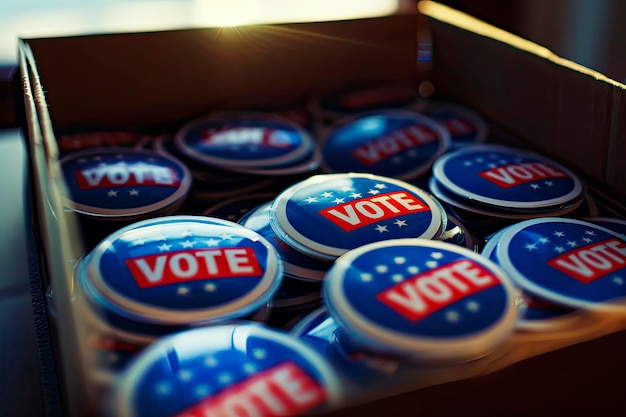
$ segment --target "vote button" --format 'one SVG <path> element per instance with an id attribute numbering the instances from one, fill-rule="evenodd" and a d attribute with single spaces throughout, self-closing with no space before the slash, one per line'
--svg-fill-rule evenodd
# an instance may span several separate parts
<path id="1" fill-rule="evenodd" d="M 326 411 L 337 406 L 342 397 L 342 387 L 336 374 L 320 355 L 291 335 L 256 324 L 242 324 L 209 326 L 183 332 L 164 338 L 150 346 L 135 359 L 121 376 L 114 395 L 113 415 L 124 417 L 216 416 L 295 416 Z"/>
<path id="2" fill-rule="evenodd" d="M 626 313 L 626 241 L 622 235 L 610 229 L 582 220 L 555 217 L 528 220 L 508 227 L 502 234 L 492 256 L 510 276 L 517 285 L 532 295 L 563 306 L 603 312 Z"/>
<path id="3" fill-rule="evenodd" d="M 449 147 L 449 135 L 441 126 L 431 119 L 417 113 L 401 110 L 389 110 L 357 115 L 336 123 L 325 133 L 322 145 L 322 156 L 324 168 L 328 172 L 367 172 L 407 180 L 416 178 L 429 171 L 434 160 Z"/>
<path id="4" fill-rule="evenodd" d="M 178 160 L 153 151 L 127 148 L 98 148 L 69 154 L 60 161 L 64 179 L 69 193 L 64 203 L 67 207 L 81 214 L 96 218 L 125 220 L 157 213 L 171 213 L 182 204 L 191 187 L 191 175 L 186 167 Z"/>
<path id="5" fill-rule="evenodd" d="M 371 242 L 397 238 L 411 238 L 434 239 L 439 237 L 447 222 L 446 214 L 439 203 L 428 193 L 419 188 L 400 180 L 363 173 L 347 173 L 343 174 L 324 174 L 311 177 L 286 189 L 275 198 L 270 208 L 270 225 L 279 239 L 301 252 L 316 258 L 331 261 L 349 250 Z"/>
<path id="6" fill-rule="evenodd" d="M 513 331 L 518 313 L 515 301 L 519 293 L 497 265 L 468 249 L 444 242 L 415 239 L 396 239 L 369 244 L 350 251 L 336 260 L 328 273 L 323 289 L 324 298 L 330 313 L 341 328 L 342 343 L 353 348 L 359 347 L 365 352 L 390 355 L 426 363 L 455 363 L 474 360 L 491 353 L 508 338 Z"/>
<path id="7" fill-rule="evenodd" d="M 222 219 L 197 216 L 171 216 L 142 221 L 118 230 L 100 243 L 80 264 L 80 280 L 91 302 L 135 322 L 169 326 L 192 325 L 248 316 L 266 305 L 280 286 L 282 275 L 282 264 L 274 247 L 256 232 Z"/>

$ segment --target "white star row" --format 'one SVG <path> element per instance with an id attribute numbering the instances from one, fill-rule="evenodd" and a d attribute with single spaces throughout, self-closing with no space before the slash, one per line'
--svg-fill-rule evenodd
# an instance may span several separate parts
<path id="1" fill-rule="evenodd" d="M 303 200 L 309 204 L 320 202 L 319 198 L 326 199 L 335 197 L 333 201 L 334 203 L 339 204 L 344 203 L 346 197 L 336 197 L 333 192 L 326 191 L 321 194 L 317 196 L 310 196 Z M 387 188 L 387 185 L 382 183 L 377 183 L 371 188 L 366 192 L 369 194 L 375 195 L 380 193 L 380 190 Z M 358 199 L 362 198 L 362 193 L 354 192 L 352 187 L 346 186 L 340 188 L 342 192 L 352 191 L 349 195 L 352 199 Z"/>
<path id="2" fill-rule="evenodd" d="M 541 189 L 541 188 L 540 184 L 536 183 L 531 183 L 529 186 L 530 188 L 534 190 Z M 549 187 L 553 187 L 554 185 L 555 184 L 551 181 L 544 181 L 544 185 L 548 186 Z"/>
<path id="3" fill-rule="evenodd" d="M 388 226 L 386 225 L 382 225 L 378 224 L 373 228 L 380 233 L 389 232 Z M 403 220 L 397 219 L 392 223 L 398 226 L 398 228 L 408 226 L 406 220 Z"/>
<path id="4" fill-rule="evenodd" d="M 119 190 L 114 190 L 112 189 L 107 192 L 107 197 L 111 198 L 112 197 L 118 197 Z M 135 189 L 132 189 L 128 191 L 128 192 L 130 196 L 137 196 L 139 195 L 139 191 Z"/>
<path id="5" fill-rule="evenodd" d="M 430 255 L 434 260 L 426 261 L 424 265 L 428 268 L 432 269 L 438 266 L 438 262 L 436 260 L 443 258 L 443 254 L 440 252 L 434 252 Z M 368 272 L 364 272 L 359 275 L 360 280 L 363 282 L 372 282 L 375 278 L 373 274 Z M 386 274 L 389 270 L 389 266 L 384 264 L 379 264 L 374 267 L 374 270 L 379 274 Z M 420 272 L 420 268 L 415 265 L 410 265 L 406 267 L 406 271 L 410 276 L 414 276 Z M 394 282 L 398 283 L 404 281 L 405 277 L 403 274 L 395 273 L 390 276 L 390 279 Z M 407 261 L 406 257 L 399 256 L 394 258 L 393 259 L 393 263 L 397 265 L 405 265 Z"/>

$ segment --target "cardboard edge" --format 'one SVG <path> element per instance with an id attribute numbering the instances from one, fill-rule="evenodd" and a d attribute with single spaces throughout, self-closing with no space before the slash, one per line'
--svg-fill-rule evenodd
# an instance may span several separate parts
<path id="1" fill-rule="evenodd" d="M 61 371 L 58 377 L 64 395 L 61 401 L 66 412 L 70 415 L 84 415 L 88 407 L 87 393 L 83 382 L 85 365 L 84 358 L 80 347 L 77 327 L 72 313 L 73 291 L 72 265 L 68 262 L 75 254 L 80 253 L 76 247 L 82 244 L 72 239 L 70 231 L 75 231 L 77 227 L 74 220 L 62 207 L 60 173 L 58 165 L 58 152 L 52 131 L 44 91 L 40 82 L 35 61 L 28 44 L 19 39 L 19 62 L 22 88 L 24 93 L 26 146 L 29 154 L 34 200 L 33 205 L 34 223 L 38 223 L 40 258 L 44 265 L 42 285 L 51 284 L 55 287 L 55 305 L 58 315 L 56 320 L 64 325 L 56 326 L 58 337 L 52 339 L 53 350 L 58 350 L 60 362 L 55 368 Z"/>

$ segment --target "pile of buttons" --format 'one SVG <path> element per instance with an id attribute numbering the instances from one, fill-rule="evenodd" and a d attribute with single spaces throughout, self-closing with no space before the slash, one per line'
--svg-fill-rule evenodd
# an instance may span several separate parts
<path id="1" fill-rule="evenodd" d="M 611 229 L 583 220 L 555 217 L 546 217 L 523 221 L 505 228 L 489 238 L 481 254 L 497 263 L 526 295 L 529 305 L 522 316 L 520 325 L 524 328 L 552 330 L 566 328 L 583 316 L 582 311 L 605 313 L 626 313 L 626 241 L 623 235 Z"/>
<path id="2" fill-rule="evenodd" d="M 69 154 L 60 161 L 69 193 L 66 205 L 86 218 L 122 220 L 116 232 L 105 226 L 106 238 L 86 227 L 86 238 L 95 240 L 76 268 L 76 281 L 85 302 L 80 313 L 91 328 L 84 341 L 102 369 L 108 366 L 106 353 L 121 358 L 114 368 L 117 385 L 110 413 L 122 416 L 221 415 L 296 415 L 329 410 L 367 385 L 385 384 L 393 366 L 430 369 L 466 364 L 504 352 L 513 332 L 566 330 L 584 326 L 592 312 L 626 312 L 626 221 L 599 216 L 582 178 L 555 161 L 525 150 L 488 143 L 488 125 L 470 109 L 451 103 L 420 100 L 410 85 L 354 86 L 310 98 L 308 118 L 289 103 L 253 98 L 221 104 L 216 112 L 195 119 L 176 130 L 144 140 L 135 135 L 136 148 L 97 148 Z M 584 221 L 557 217 L 578 214 Z"/>

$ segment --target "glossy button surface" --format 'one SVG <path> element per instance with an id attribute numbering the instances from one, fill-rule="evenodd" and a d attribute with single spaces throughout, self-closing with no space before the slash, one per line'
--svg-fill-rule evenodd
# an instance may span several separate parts
<path id="1" fill-rule="evenodd" d="M 245 113 L 234 112 L 220 114 L 193 121 L 182 128 L 176 135 L 175 142 L 180 151 L 189 157 L 207 164 L 229 169 L 235 167 L 262 168 L 273 168 L 298 161 L 305 156 L 313 154 L 315 145 L 310 135 L 297 125 L 280 118 L 276 118 L 260 113 Z"/>
<path id="2" fill-rule="evenodd" d="M 509 227 L 502 233 L 501 238 L 491 255 L 521 288 L 533 295 L 558 304 L 575 308 L 583 308 L 603 311 L 626 312 L 626 242 L 622 236 L 615 232 L 582 220 L 559 218 L 542 218 L 522 222 Z"/>
<path id="3" fill-rule="evenodd" d="M 445 227 L 446 215 L 434 198 L 424 191 L 405 182 L 385 177 L 358 173 L 318 175 L 289 187 L 275 198 L 270 209 L 270 225 L 280 239 L 305 254 L 325 260 L 331 260 L 351 249 L 369 243 L 381 240 L 407 237 L 429 239 L 437 238 Z"/>
<path id="4" fill-rule="evenodd" d="M 213 416 L 294 416 L 318 411 L 335 404 L 341 397 L 341 386 L 332 370 L 317 353 L 290 335 L 255 324 L 213 326 L 195 329 L 165 338 L 152 345 L 135 360 L 120 379 L 116 392 L 114 411 L 116 416 L 126 417 Z"/>
<path id="5" fill-rule="evenodd" d="M 414 239 L 399 239 L 370 244 L 353 250 L 336 260 L 327 275 L 323 291 L 327 307 L 346 335 L 362 348 L 428 361 L 460 361 L 476 359 L 487 354 L 511 334 L 517 315 L 515 300 L 518 293 L 497 265 L 466 249 L 447 243 Z"/>
<path id="6" fill-rule="evenodd" d="M 539 155 L 525 151 L 494 145 L 476 145 L 448 153 L 437 160 L 433 166 L 433 176 L 439 187 L 462 199 L 467 200 L 467 204 L 477 203 L 488 206 L 522 210 L 550 209 L 569 204 L 583 196 L 584 184 L 578 177 L 564 167 Z"/>
<path id="7" fill-rule="evenodd" d="M 191 184 L 191 176 L 185 166 L 177 160 L 148 150 L 138 150 L 126 148 L 98 148 L 71 154 L 60 160 L 64 178 L 70 194 L 65 204 L 73 210 L 88 215 L 106 218 L 125 218 L 144 215 L 166 209 L 182 201 L 189 191 Z"/>
<path id="8" fill-rule="evenodd" d="M 427 172 L 436 158 L 449 146 L 449 135 L 433 120 L 422 115 L 407 111 L 390 110 L 360 115 L 342 121 L 332 126 L 325 135 L 322 146 L 323 164 L 327 172 L 366 172 L 403 179 L 412 179 Z"/>
<path id="9" fill-rule="evenodd" d="M 104 300 L 103 304 L 111 304 L 118 311 L 124 312 L 137 320 L 163 324 L 182 324 L 245 316 L 266 304 L 279 286 L 282 276 L 282 264 L 273 246 L 257 233 L 226 220 L 197 216 L 172 216 L 143 221 L 124 228 L 106 238 L 91 252 L 81 264 L 86 287 Z"/>

